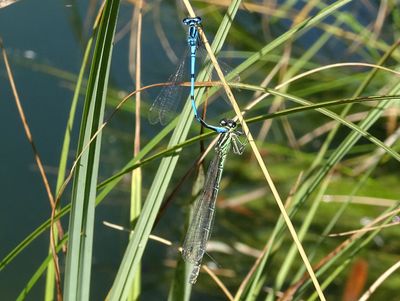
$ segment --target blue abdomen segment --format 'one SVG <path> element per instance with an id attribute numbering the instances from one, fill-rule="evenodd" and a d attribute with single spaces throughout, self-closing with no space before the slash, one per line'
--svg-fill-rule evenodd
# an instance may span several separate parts
<path id="1" fill-rule="evenodd" d="M 205 127 L 210 129 L 218 133 L 223 133 L 227 130 L 222 127 L 214 126 L 210 125 L 203 120 L 199 115 L 197 109 L 195 101 L 194 90 L 195 86 L 196 66 L 196 55 L 197 49 L 200 44 L 200 40 L 198 28 L 201 24 L 202 21 L 200 17 L 196 17 L 192 18 L 187 18 L 183 19 L 183 24 L 189 26 L 188 36 L 187 40 L 190 51 L 190 95 L 192 107 L 195 119 Z"/>

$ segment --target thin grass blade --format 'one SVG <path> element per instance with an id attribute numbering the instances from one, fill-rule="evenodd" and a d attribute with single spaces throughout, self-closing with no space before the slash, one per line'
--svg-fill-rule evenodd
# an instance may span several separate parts
<path id="1" fill-rule="evenodd" d="M 96 137 L 93 142 L 88 145 L 92 137 L 99 129 L 103 122 L 104 111 L 113 44 L 114 35 L 119 6 L 119 0 L 110 0 L 106 2 L 100 25 L 93 57 L 82 119 L 78 149 L 78 155 L 83 151 L 83 156 L 79 160 L 73 182 L 72 205 L 69 228 L 69 238 L 64 287 L 64 300 L 89 300 L 91 267 L 92 259 L 92 250 L 96 192 L 98 171 L 101 143 L 101 134 Z"/>

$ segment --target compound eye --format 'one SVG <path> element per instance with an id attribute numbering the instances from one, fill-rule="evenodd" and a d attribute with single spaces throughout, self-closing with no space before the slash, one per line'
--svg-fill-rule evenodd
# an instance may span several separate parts
<path id="1" fill-rule="evenodd" d="M 224 118 L 225 119 L 221 119 L 220 124 L 222 126 L 226 126 L 227 124 L 227 120 Z"/>
<path id="2" fill-rule="evenodd" d="M 203 20 L 199 17 L 196 17 L 195 19 L 197 23 L 201 23 L 202 21 Z"/>
<path id="3" fill-rule="evenodd" d="M 232 120 L 228 120 L 228 126 L 231 128 L 235 128 L 236 126 L 236 122 Z"/>

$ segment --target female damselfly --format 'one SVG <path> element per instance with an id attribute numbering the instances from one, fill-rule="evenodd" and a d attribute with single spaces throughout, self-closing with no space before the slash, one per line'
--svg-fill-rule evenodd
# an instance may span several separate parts
<path id="1" fill-rule="evenodd" d="M 206 246 L 211 233 L 215 209 L 215 204 L 218 193 L 220 180 L 221 180 L 224 165 L 228 152 L 232 149 L 235 154 L 242 154 L 244 149 L 244 144 L 237 138 L 244 133 L 236 130 L 236 121 L 223 119 L 220 122 L 220 127 L 226 130 L 220 134 L 215 149 L 216 153 L 208 168 L 206 179 L 201 195 L 196 201 L 194 205 L 191 217 L 191 221 L 184 241 L 182 255 L 184 260 L 194 265 L 193 269 L 190 276 L 189 281 L 192 285 L 196 282 L 200 269 L 202 259 L 206 250 Z"/>
<path id="2" fill-rule="evenodd" d="M 179 103 L 182 99 L 182 87 L 180 84 L 183 80 L 187 58 L 186 54 L 174 74 L 169 79 L 169 85 L 164 87 L 159 94 L 152 105 L 149 112 L 149 119 L 150 123 L 154 124 L 159 122 L 164 125 L 171 120 L 177 108 Z M 199 48 L 201 44 L 201 39 L 199 33 L 202 21 L 200 17 L 196 17 L 183 19 L 183 23 L 188 27 L 188 38 L 187 36 L 188 51 L 190 55 L 190 66 L 189 70 L 190 76 L 190 95 L 191 103 L 195 118 L 205 127 L 220 133 L 224 132 L 224 129 L 220 127 L 210 125 L 201 118 L 198 113 L 195 101 L 195 88 L 196 66 L 196 57 L 199 53 Z M 230 73 L 229 68 L 225 63 L 221 62 L 224 73 Z M 208 61 L 206 65 L 207 70 L 211 73 L 211 69 Z M 236 82 L 238 80 L 238 76 L 232 76 Z M 200 53 L 204 53 L 201 50 Z"/>

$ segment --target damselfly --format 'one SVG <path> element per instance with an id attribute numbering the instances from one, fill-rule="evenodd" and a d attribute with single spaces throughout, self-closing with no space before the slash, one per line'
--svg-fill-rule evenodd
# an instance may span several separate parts
<path id="1" fill-rule="evenodd" d="M 194 266 L 188 281 L 193 284 L 196 282 L 200 269 L 202 259 L 206 250 L 206 246 L 211 233 L 216 201 L 225 161 L 228 153 L 232 149 L 235 154 L 242 154 L 244 149 L 244 145 L 238 138 L 242 133 L 236 129 L 236 122 L 232 120 L 221 119 L 220 124 L 221 128 L 225 129 L 225 132 L 221 133 L 218 140 L 215 148 L 216 154 L 209 166 L 204 187 L 200 196 L 196 201 L 192 212 L 191 221 L 184 241 L 182 255 L 184 260 L 193 264 Z"/>
<path id="2" fill-rule="evenodd" d="M 186 67 L 187 55 L 185 55 L 174 74 L 169 79 L 169 85 L 163 88 L 152 105 L 149 112 L 149 122 L 153 124 L 160 122 L 163 126 L 172 119 L 182 99 L 182 86 L 179 84 L 183 82 Z M 219 133 L 224 131 L 222 128 L 213 126 L 208 124 L 199 116 L 195 101 L 195 88 L 196 66 L 196 56 L 205 56 L 203 51 L 199 51 L 201 40 L 199 33 L 199 28 L 201 25 L 202 21 L 200 17 L 193 18 L 185 18 L 182 23 L 188 26 L 188 38 L 187 36 L 188 52 L 190 55 L 190 66 L 189 70 L 190 78 L 190 93 L 191 103 L 195 118 L 205 126 Z M 230 73 L 229 67 L 223 62 L 219 62 L 222 66 L 223 72 L 227 74 Z M 207 69 L 209 73 L 212 73 L 208 60 L 205 64 L 206 71 Z M 234 76 L 231 75 L 234 81 L 238 81 L 238 76 L 234 75 Z"/>

